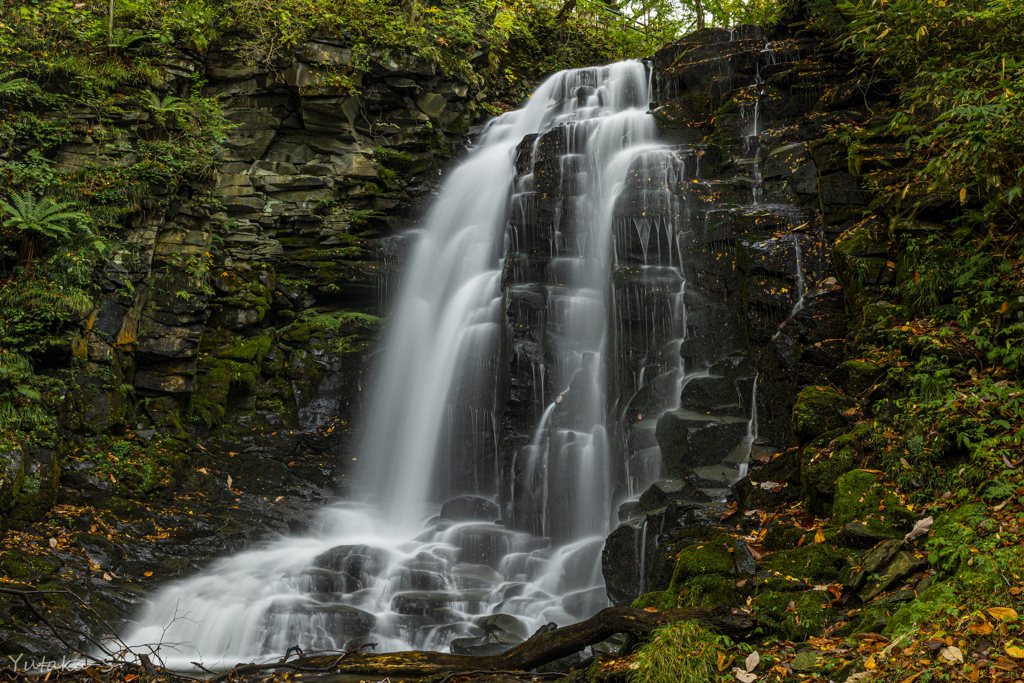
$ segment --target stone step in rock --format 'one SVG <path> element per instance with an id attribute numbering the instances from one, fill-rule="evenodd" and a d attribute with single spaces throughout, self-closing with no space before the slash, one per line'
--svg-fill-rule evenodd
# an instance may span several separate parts
<path id="1" fill-rule="evenodd" d="M 716 464 L 726 458 L 747 436 L 748 420 L 735 417 L 721 417 L 701 414 L 684 410 L 668 411 L 658 419 L 656 436 L 662 455 L 664 470 L 670 476 L 681 477 L 696 467 Z"/>
<path id="2" fill-rule="evenodd" d="M 712 498 L 703 493 L 699 487 L 686 478 L 657 481 L 653 484 L 640 496 L 639 501 L 644 510 L 648 512 L 665 507 L 671 504 L 690 503 L 707 503 L 712 502 Z"/>

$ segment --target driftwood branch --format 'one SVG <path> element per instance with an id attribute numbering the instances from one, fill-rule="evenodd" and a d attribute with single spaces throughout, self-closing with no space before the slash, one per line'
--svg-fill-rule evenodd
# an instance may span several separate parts
<path id="1" fill-rule="evenodd" d="M 489 656 L 477 656 L 418 651 L 374 654 L 353 653 L 336 662 L 321 657 L 307 663 L 322 666 L 332 662 L 332 670 L 341 673 L 371 673 L 381 675 L 425 676 L 456 671 L 484 670 L 527 671 L 577 652 L 617 634 L 645 635 L 659 626 L 674 620 L 692 619 L 733 638 L 740 639 L 747 637 L 756 626 L 756 621 L 748 614 L 728 607 L 717 606 L 673 609 L 665 612 L 653 612 L 625 607 L 606 608 L 586 621 L 540 634 L 501 654 Z"/>

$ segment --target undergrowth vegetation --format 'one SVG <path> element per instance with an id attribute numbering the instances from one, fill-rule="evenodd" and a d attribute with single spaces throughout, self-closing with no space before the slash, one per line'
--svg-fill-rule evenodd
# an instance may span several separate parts
<path id="1" fill-rule="evenodd" d="M 1024 33 L 1024 4 L 1003 0 L 968 0 L 964 2 L 900 0 L 842 0 L 837 3 L 811 2 L 819 24 L 837 34 L 840 45 L 855 54 L 865 66 L 862 77 L 865 89 L 880 81 L 895 84 L 896 101 L 864 136 L 883 132 L 901 137 L 921 163 L 912 165 L 904 176 L 894 180 L 888 189 L 891 196 L 912 205 L 913 191 L 945 192 L 966 208 L 957 222 L 965 236 L 972 229 L 989 230 L 1024 218 Z"/>

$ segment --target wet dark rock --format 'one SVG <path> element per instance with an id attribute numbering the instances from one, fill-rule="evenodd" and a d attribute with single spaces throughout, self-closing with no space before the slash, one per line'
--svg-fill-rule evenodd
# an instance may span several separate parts
<path id="1" fill-rule="evenodd" d="M 440 518 L 461 521 L 475 520 L 492 521 L 500 518 L 500 510 L 496 504 L 484 498 L 473 496 L 461 496 L 447 502 L 441 507 Z"/>
<path id="2" fill-rule="evenodd" d="M 691 502 L 710 502 L 712 499 L 687 479 L 675 479 L 655 482 L 641 495 L 639 501 L 645 511 L 651 511 L 665 507 L 669 504 Z"/>
<path id="3" fill-rule="evenodd" d="M 683 477 L 694 468 L 717 463 L 725 459 L 742 441 L 747 434 L 748 422 L 741 418 L 710 416 L 679 410 L 665 413 L 659 420 L 656 433 L 666 473 L 674 477 Z"/>
<path id="4" fill-rule="evenodd" d="M 495 614 L 484 617 L 479 617 L 475 623 L 489 633 L 493 631 L 500 631 L 517 636 L 524 639 L 530 635 L 529 631 L 525 623 L 515 616 L 504 614 Z"/>

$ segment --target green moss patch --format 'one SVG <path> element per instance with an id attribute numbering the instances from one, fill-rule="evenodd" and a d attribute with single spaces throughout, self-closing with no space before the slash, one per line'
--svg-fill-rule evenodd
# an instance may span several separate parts
<path id="1" fill-rule="evenodd" d="M 856 402 L 829 387 L 811 386 L 803 389 L 798 396 L 794 405 L 792 417 L 794 430 L 804 444 L 827 432 L 845 427 L 846 421 L 841 413 L 856 406 Z"/>
<path id="2" fill-rule="evenodd" d="M 834 581 L 846 564 L 846 558 L 841 552 L 825 543 L 821 543 L 772 553 L 758 561 L 758 569 L 773 572 L 779 575 L 809 580 L 815 582 Z"/>
<path id="3" fill-rule="evenodd" d="M 831 526 L 839 526 L 856 521 L 863 522 L 881 531 L 894 533 L 909 527 L 914 515 L 902 505 L 896 495 L 885 487 L 876 474 L 862 470 L 854 470 L 841 476 L 837 482 L 835 497 L 832 510 Z"/>

